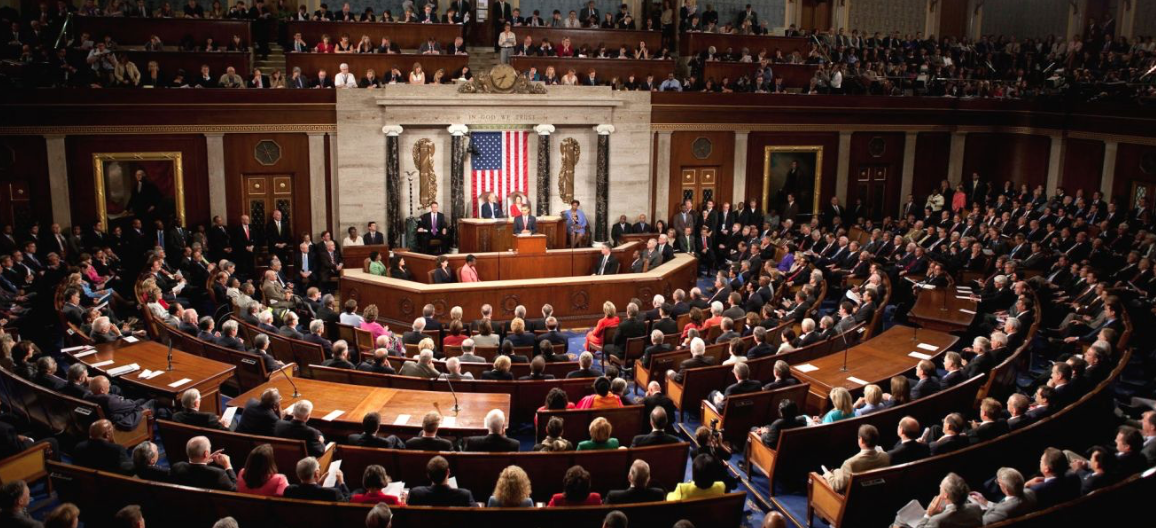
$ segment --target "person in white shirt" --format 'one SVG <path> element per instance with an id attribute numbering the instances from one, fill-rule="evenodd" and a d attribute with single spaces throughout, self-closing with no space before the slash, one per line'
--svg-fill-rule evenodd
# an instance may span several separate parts
<path id="1" fill-rule="evenodd" d="M 831 75 L 829 84 L 831 93 L 836 94 L 842 94 L 842 89 L 841 85 L 843 80 L 842 66 L 840 65 L 835 68 Z"/>
<path id="2" fill-rule="evenodd" d="M 335 76 L 334 85 L 337 88 L 356 88 L 358 84 L 356 77 L 350 72 L 348 64 L 344 63 L 339 65 L 340 72 Z"/>

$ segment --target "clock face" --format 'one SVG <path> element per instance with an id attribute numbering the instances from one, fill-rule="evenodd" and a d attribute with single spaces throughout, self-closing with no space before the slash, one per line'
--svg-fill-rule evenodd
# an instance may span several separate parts
<path id="1" fill-rule="evenodd" d="M 256 146 L 254 154 L 257 161 L 263 165 L 273 165 L 281 158 L 281 151 L 278 144 L 270 140 L 263 140 Z"/>
<path id="2" fill-rule="evenodd" d="M 494 67 L 489 74 L 494 87 L 500 90 L 507 90 L 513 87 L 518 77 L 517 71 L 512 66 L 501 64 Z"/>

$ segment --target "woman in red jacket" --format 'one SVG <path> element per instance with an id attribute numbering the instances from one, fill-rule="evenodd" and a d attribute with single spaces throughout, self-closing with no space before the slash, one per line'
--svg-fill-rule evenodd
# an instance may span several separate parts
<path id="1" fill-rule="evenodd" d="M 603 305 L 604 317 L 598 321 L 597 325 L 586 334 L 585 350 L 592 350 L 591 346 L 596 346 L 601 347 L 605 341 L 605 333 L 608 328 L 613 328 L 619 325 L 620 320 L 616 313 L 616 307 L 612 302 L 606 301 Z"/>

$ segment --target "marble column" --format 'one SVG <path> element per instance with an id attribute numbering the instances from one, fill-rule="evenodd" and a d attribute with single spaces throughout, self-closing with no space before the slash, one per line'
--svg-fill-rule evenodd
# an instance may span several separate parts
<path id="1" fill-rule="evenodd" d="M 1105 198 L 1105 201 L 1109 201 L 1113 198 L 1112 193 L 1116 169 L 1118 146 L 1118 142 L 1113 140 L 1105 141 L 1105 146 L 1100 190 Z"/>
<path id="2" fill-rule="evenodd" d="M 50 194 L 51 198 L 52 221 L 63 226 L 68 226 L 72 225 L 66 154 L 65 135 L 45 135 Z M 110 228 L 106 224 L 105 228 L 106 232 L 111 232 Z"/>
<path id="3" fill-rule="evenodd" d="M 652 222 L 660 218 L 667 219 L 673 212 L 668 210 L 671 190 L 670 186 L 671 154 L 671 147 L 672 131 L 658 131 L 657 136 L 657 160 L 654 172 L 655 182 L 655 201 Z"/>
<path id="4" fill-rule="evenodd" d="M 329 157 L 328 161 L 330 179 L 329 183 L 330 193 L 330 202 L 327 211 L 331 213 L 320 219 L 320 224 L 324 226 L 331 226 L 333 230 L 339 233 L 342 232 L 342 223 L 340 203 L 340 194 L 339 159 L 339 153 L 337 147 L 337 132 L 326 132 Z M 321 181 L 320 188 L 324 189 L 324 180 Z"/>
<path id="5" fill-rule="evenodd" d="M 470 131 L 465 124 L 453 124 L 446 129 L 451 135 L 452 139 L 451 148 L 450 213 L 450 226 L 458 226 L 458 220 L 466 217 L 465 206 L 464 145 L 464 136 Z"/>
<path id="6" fill-rule="evenodd" d="M 227 218 L 226 182 L 226 174 L 223 149 L 223 133 L 205 133 L 208 176 L 210 215 Z"/>
<path id="7" fill-rule="evenodd" d="M 390 247 L 400 247 L 405 231 L 400 203 L 401 189 L 400 181 L 399 136 L 403 131 L 403 127 L 396 125 L 387 125 L 382 128 L 382 132 L 386 135 L 386 177 L 387 181 L 386 202 L 386 228 L 387 242 Z"/>
<path id="8" fill-rule="evenodd" d="M 967 132 L 955 132 L 951 134 L 947 178 L 952 184 L 962 181 L 963 176 L 963 165 L 966 143 Z"/>
<path id="9" fill-rule="evenodd" d="M 316 234 L 324 230 L 327 224 L 325 182 L 326 167 L 325 150 L 325 132 L 309 132 L 308 137 L 310 197 L 310 203 L 312 212 L 311 231 Z M 212 171 L 210 167 L 210 190 L 212 179 Z"/>
<path id="10" fill-rule="evenodd" d="M 610 136 L 615 130 L 614 125 L 604 124 L 593 127 L 598 136 L 596 186 L 596 202 L 594 236 L 596 241 L 605 241 L 609 239 L 608 223 L 607 219 L 608 209 L 610 178 L 609 170 L 610 166 Z"/>
<path id="11" fill-rule="evenodd" d="M 1061 172 L 1065 154 L 1065 150 L 1063 138 L 1060 134 L 1051 136 L 1050 140 L 1049 161 L 1045 187 L 1046 191 L 1056 189 L 1060 184 Z"/>
<path id="12" fill-rule="evenodd" d="M 904 155 L 903 160 L 901 182 L 900 196 L 898 201 L 901 209 L 906 202 L 908 195 L 912 193 L 914 175 L 918 133 L 908 131 L 905 135 Z"/>
<path id="13" fill-rule="evenodd" d="M 537 204 L 535 208 L 537 216 L 550 216 L 551 191 L 550 186 L 550 177 L 551 135 L 556 129 L 554 125 L 548 124 L 542 124 L 533 128 L 538 136 L 536 185 L 537 189 Z"/>
<path id="14" fill-rule="evenodd" d="M 735 141 L 733 161 L 733 183 L 732 210 L 738 211 L 742 209 L 742 203 L 748 199 L 746 195 L 747 165 L 749 131 L 737 131 L 735 134 Z M 767 204 L 758 204 L 765 208 Z"/>
<path id="15" fill-rule="evenodd" d="M 837 166 L 835 195 L 844 206 L 848 206 L 846 196 L 849 179 L 850 163 L 850 154 L 852 133 L 841 131 L 839 135 L 838 158 Z M 815 189 L 816 193 L 821 193 L 821 189 Z M 820 203 L 820 209 L 826 205 Z"/>

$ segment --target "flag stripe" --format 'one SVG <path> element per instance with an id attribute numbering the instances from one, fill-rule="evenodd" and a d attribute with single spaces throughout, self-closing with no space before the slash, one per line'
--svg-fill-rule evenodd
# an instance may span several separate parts
<path id="1" fill-rule="evenodd" d="M 498 197 L 500 206 L 505 208 L 505 199 L 511 194 L 516 192 L 524 195 L 528 193 L 529 167 L 529 133 L 525 131 L 506 130 L 478 132 L 474 133 L 471 146 L 477 151 L 471 159 L 473 188 L 473 207 L 475 217 L 480 214 L 481 202 L 479 198 L 486 193 L 495 193 Z"/>

